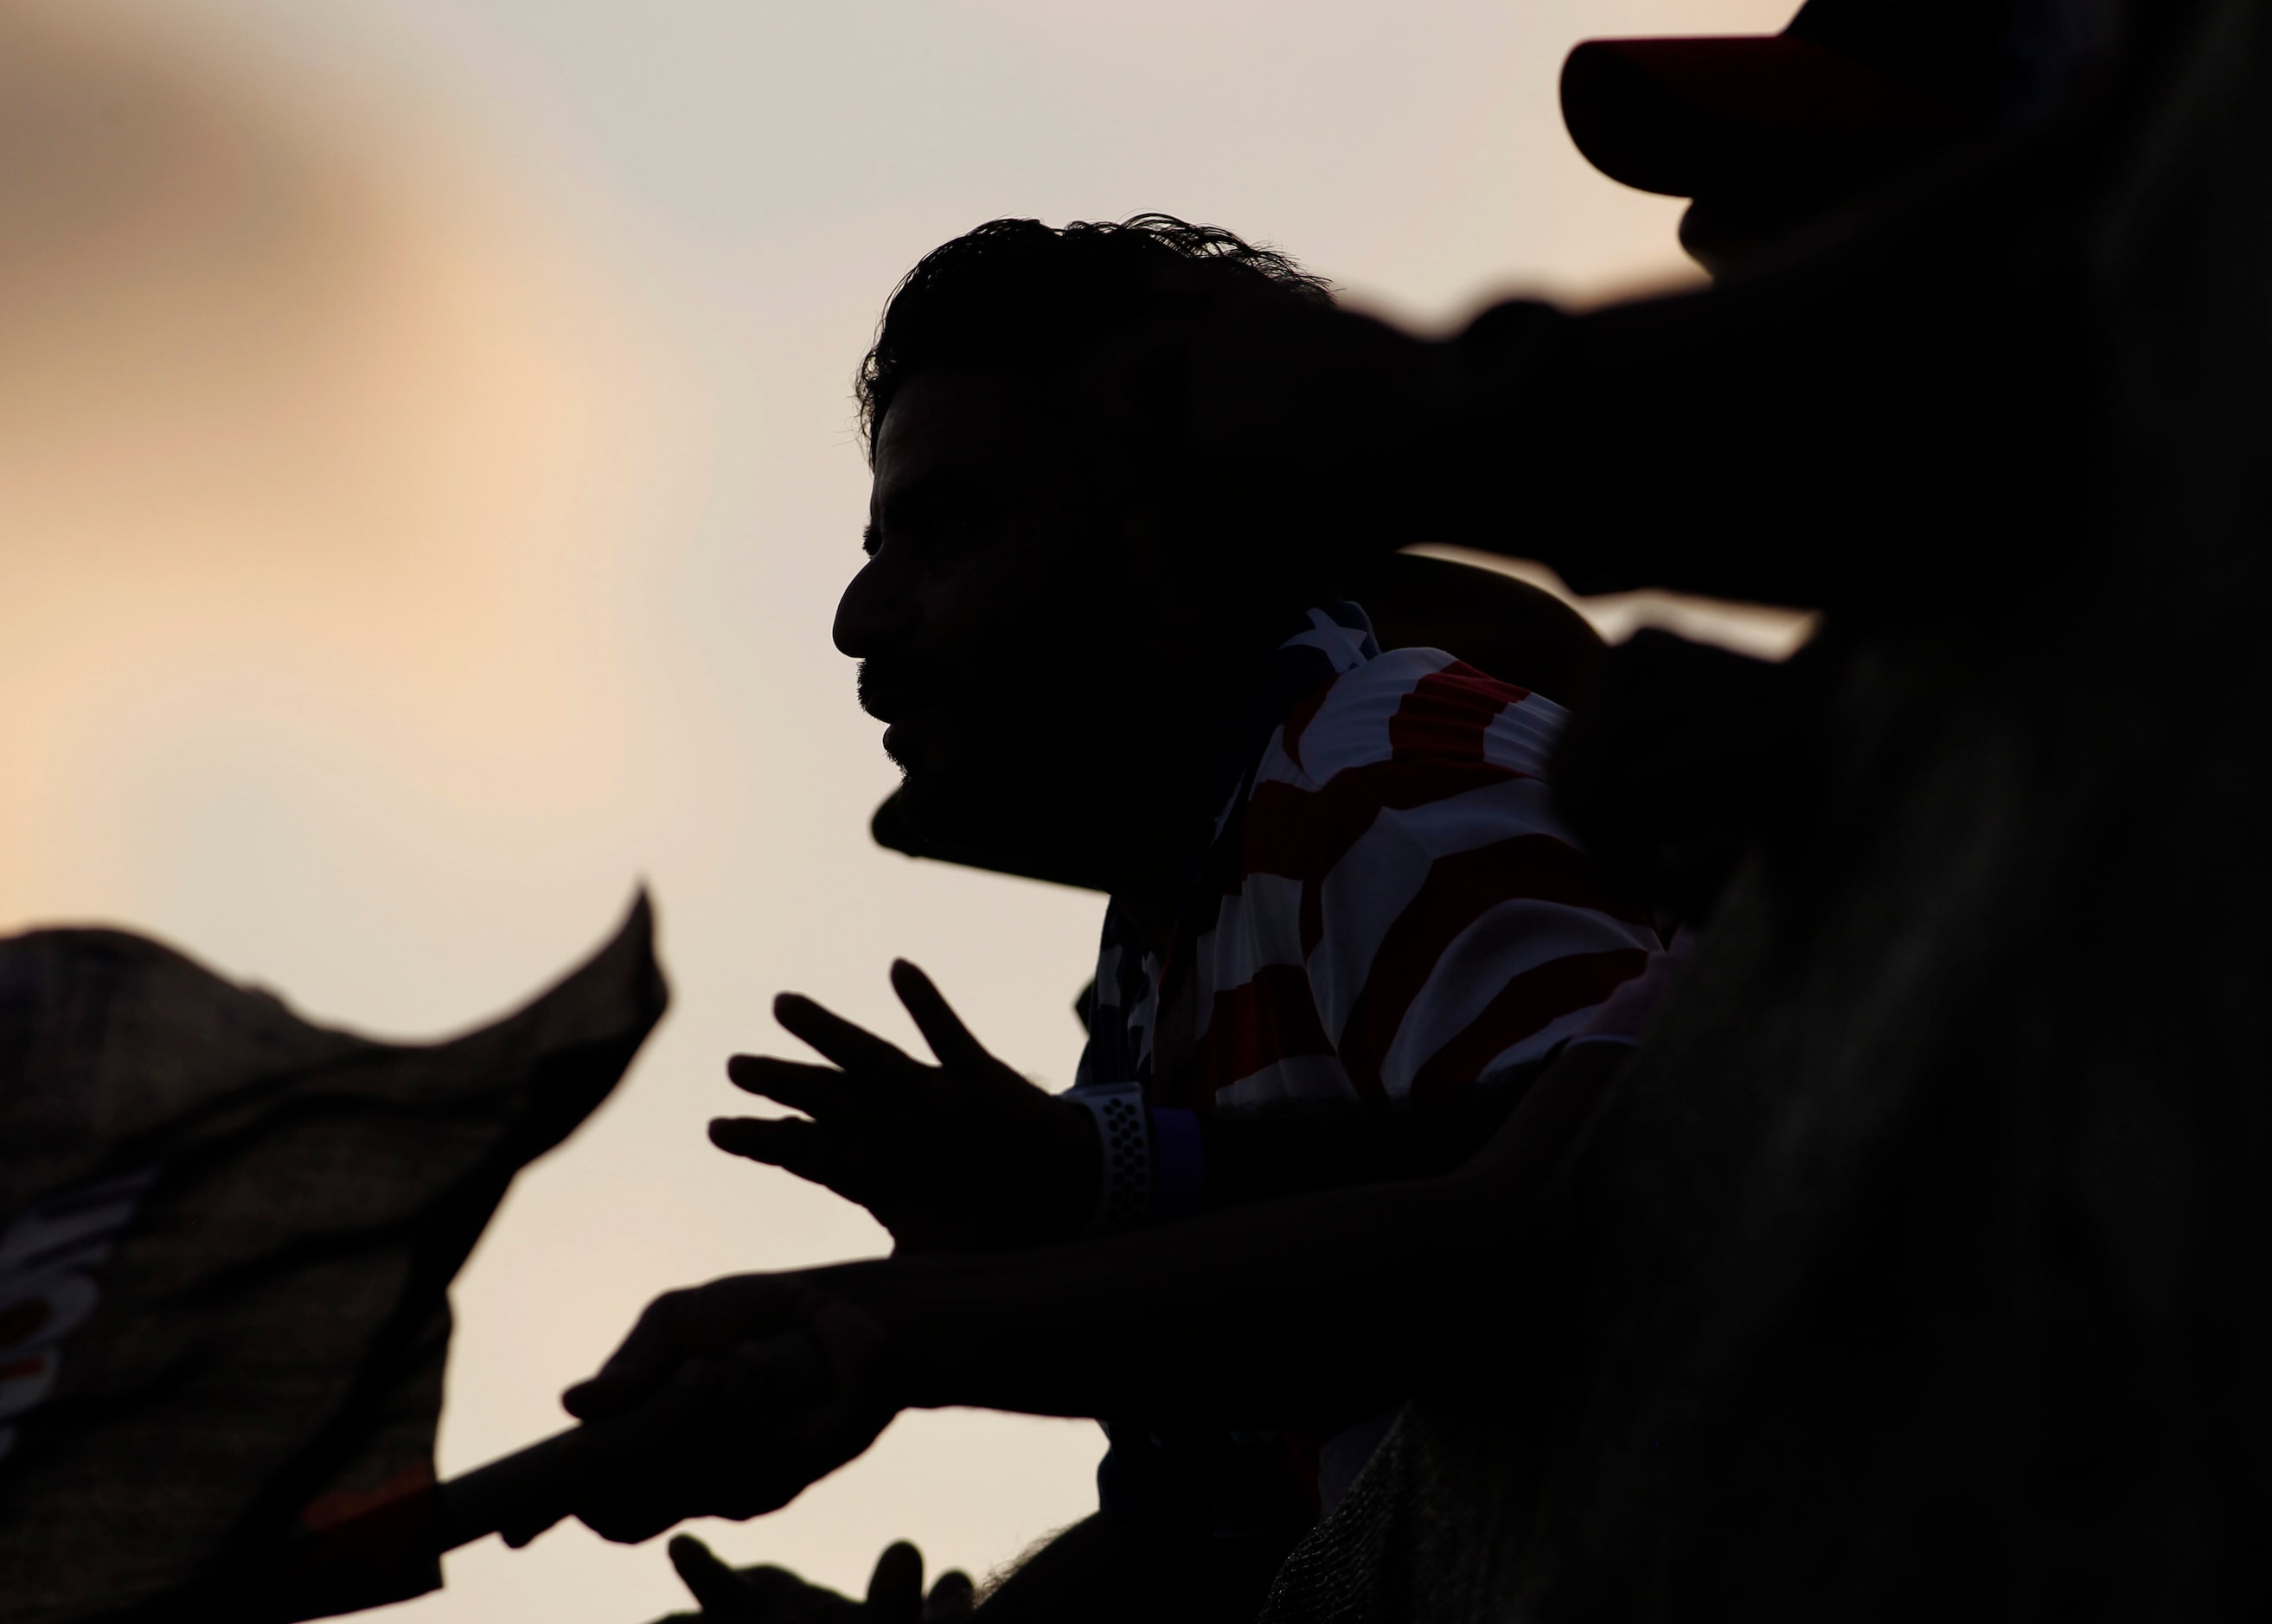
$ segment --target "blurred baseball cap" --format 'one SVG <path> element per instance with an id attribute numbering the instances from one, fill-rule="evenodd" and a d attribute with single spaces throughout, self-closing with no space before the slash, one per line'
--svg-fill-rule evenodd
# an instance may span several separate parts
<path id="1" fill-rule="evenodd" d="M 1565 63 L 1560 89 L 1566 127 L 1583 156 L 1610 177 L 1643 190 L 1679 197 L 1769 190 L 1818 190 L 1861 182 L 1939 150 L 2028 123 L 2054 105 L 2097 56 L 2111 28 L 2111 0 L 1807 0 L 1781 34 L 1592 40 L 1577 46 Z"/>

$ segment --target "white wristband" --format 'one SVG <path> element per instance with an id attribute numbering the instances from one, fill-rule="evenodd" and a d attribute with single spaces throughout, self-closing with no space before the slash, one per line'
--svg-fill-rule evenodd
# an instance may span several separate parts
<path id="1" fill-rule="evenodd" d="M 1149 1220 L 1151 1206 L 1152 1155 L 1148 1112 L 1140 1084 L 1122 1084 L 1072 1091 L 1069 1096 L 1090 1112 L 1097 1128 L 1101 1155 L 1101 1175 L 1098 1202 L 1088 1227 L 1093 1233 L 1134 1227 Z"/>

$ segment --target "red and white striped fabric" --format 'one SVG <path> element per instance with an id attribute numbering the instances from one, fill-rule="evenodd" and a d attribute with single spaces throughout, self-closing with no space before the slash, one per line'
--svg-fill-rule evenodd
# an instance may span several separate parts
<path id="1" fill-rule="evenodd" d="M 1547 1055 L 1659 949 L 1648 914 L 1607 889 L 1556 817 L 1545 777 L 1551 746 L 1566 717 L 1559 706 L 1430 649 L 1379 652 L 1361 619 L 1318 610 L 1301 642 L 1332 661 L 1268 739 L 1243 801 L 1225 813 L 1200 896 L 1214 895 L 1213 917 L 1191 919 L 1164 966 L 1147 954 L 1135 978 L 1109 929 L 1093 1016 L 1117 1021 L 1155 1106 L 1237 1108 L 1295 1099 L 1426 1102 Z"/>
<path id="2" fill-rule="evenodd" d="M 1610 894 L 1555 817 L 1546 778 L 1547 758 L 1566 714 L 1549 700 L 1497 682 L 1436 650 L 1401 650 L 1355 665 L 1299 704 L 1266 749 L 1238 834 L 1238 883 L 1193 947 L 1195 1098 L 1224 1107 L 1291 1098 L 1426 1099 L 1545 1055 L 1645 964 L 1658 941 L 1646 915 Z"/>
<path id="3" fill-rule="evenodd" d="M 1213 837 L 1165 963 L 1150 953 L 1115 905 L 1107 913 L 1077 1094 L 1141 1093 L 1149 1105 L 1150 1218 L 1177 1218 L 1200 1206 L 1206 1184 L 1194 1110 L 1254 1108 L 1289 1099 L 1410 1103 L 1415 1109 L 1536 1061 L 1586 1033 L 1618 987 L 1642 973 L 1660 945 L 1649 916 L 1608 889 L 1554 815 L 1545 775 L 1563 710 L 1430 649 L 1380 652 L 1361 609 L 1338 603 L 1309 611 L 1309 627 L 1284 643 L 1254 714 L 1260 756 L 1239 761 L 1237 789 L 1219 788 Z M 1277 1526 L 1289 1507 L 1327 1503 L 1371 1451 L 1380 1429 L 1361 1427 L 1324 1443 L 1325 1474 L 1293 1463 L 1308 1449 L 1274 1434 L 1229 1435 L 1123 1418 L 1099 1478 L 1103 1505 L 1119 1516 L 1196 1520 L 1219 1535 Z M 1142 1219 L 1113 1208 L 1110 1178 L 1100 1226 Z"/>

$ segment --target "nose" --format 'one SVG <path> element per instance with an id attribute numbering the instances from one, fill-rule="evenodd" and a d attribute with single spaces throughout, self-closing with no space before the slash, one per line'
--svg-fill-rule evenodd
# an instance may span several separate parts
<path id="1" fill-rule="evenodd" d="M 861 659 L 884 652 L 907 634 L 911 616 L 908 592 L 884 550 L 878 551 L 855 576 L 841 595 L 833 626 L 833 644 L 845 655 Z"/>

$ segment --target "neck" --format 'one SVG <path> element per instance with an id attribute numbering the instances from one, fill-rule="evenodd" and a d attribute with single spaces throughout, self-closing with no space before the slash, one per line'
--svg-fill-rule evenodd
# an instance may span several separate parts
<path id="1" fill-rule="evenodd" d="M 1224 765 L 1254 745 L 1247 698 L 1275 640 L 1258 648 L 1217 637 L 1175 652 L 1175 658 L 1162 661 L 1149 692 L 1155 697 L 1141 732 L 1145 741 L 1142 770 L 1125 792 L 1110 862 L 1113 898 L 1149 950 L 1163 956 L 1171 943 L 1187 898 L 1199 843 L 1231 786 Z"/>
<path id="2" fill-rule="evenodd" d="M 1117 865 L 1111 896 L 1149 950 L 1163 957 L 1171 944 L 1190 885 L 1189 814 L 1200 789 L 1198 764 L 1186 759 L 1148 777 L 1145 794 L 1132 807 Z"/>

